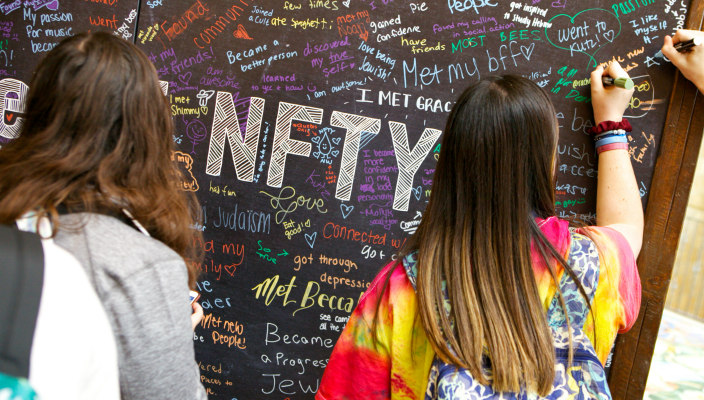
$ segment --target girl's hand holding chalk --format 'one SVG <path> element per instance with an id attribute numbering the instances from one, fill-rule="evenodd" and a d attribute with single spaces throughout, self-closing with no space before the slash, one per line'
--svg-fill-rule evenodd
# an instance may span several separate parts
<path id="1" fill-rule="evenodd" d="M 628 105 L 634 91 L 633 87 L 633 83 L 628 74 L 620 65 L 618 62 L 612 61 L 606 69 L 599 67 L 592 72 L 591 79 L 591 87 L 592 103 L 594 111 L 594 117 L 596 124 L 605 121 L 613 121 L 618 122 L 622 120 L 624 112 Z M 604 83 L 604 79 L 610 82 L 614 83 L 610 85 Z M 621 82 L 616 85 L 616 81 Z M 626 84 L 630 80 L 630 85 Z"/>
<path id="2" fill-rule="evenodd" d="M 704 93 L 704 32 L 692 30 L 678 30 L 673 37 L 665 36 L 664 44 L 661 51 L 680 71 L 684 76 L 695 84 L 702 93 Z M 690 43 L 681 45 L 679 43 Z"/>

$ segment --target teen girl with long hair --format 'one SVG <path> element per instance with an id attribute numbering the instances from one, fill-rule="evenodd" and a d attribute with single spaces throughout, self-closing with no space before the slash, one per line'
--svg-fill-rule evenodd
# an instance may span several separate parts
<path id="1" fill-rule="evenodd" d="M 193 242 L 198 233 L 190 228 L 197 216 L 198 204 L 194 196 L 179 189 L 179 172 L 171 160 L 173 127 L 167 101 L 161 90 L 155 69 L 146 56 L 134 45 L 107 33 L 86 33 L 64 40 L 46 56 L 36 69 L 30 87 L 20 136 L 0 149 L 0 223 L 10 224 L 26 215 L 50 221 L 55 242 L 75 255 L 83 265 L 108 315 L 117 343 L 121 395 L 123 399 L 206 399 L 193 349 L 191 310 L 188 299 L 188 288 L 194 286 L 196 273 L 183 259 L 199 257 Z M 65 313 L 81 312 L 79 306 Z"/>
<path id="2" fill-rule="evenodd" d="M 558 127 L 555 111 L 546 93 L 530 80 L 515 76 L 492 77 L 470 86 L 459 98 L 449 115 L 435 172 L 431 197 L 420 226 L 398 259 L 383 268 L 354 311 L 334 349 L 322 379 L 317 399 L 379 399 L 610 398 L 603 366 L 618 332 L 626 330 L 635 322 L 640 305 L 640 283 L 635 263 L 642 242 L 643 216 L 639 192 L 629 158 L 626 132 L 631 127 L 622 117 L 633 90 L 602 86 L 601 76 L 626 77 L 626 72 L 614 61 L 607 69 L 597 68 L 591 75 L 598 158 L 597 225 L 571 230 L 566 222 L 555 217 L 554 196 Z"/>

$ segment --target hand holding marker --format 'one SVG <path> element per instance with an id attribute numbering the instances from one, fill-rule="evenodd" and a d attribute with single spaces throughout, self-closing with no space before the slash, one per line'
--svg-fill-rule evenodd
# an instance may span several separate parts
<path id="1" fill-rule="evenodd" d="M 673 45 L 674 49 L 681 53 L 690 50 L 692 47 L 701 45 L 704 41 L 704 39 L 697 37 L 698 38 L 693 38 L 685 41 L 679 42 Z M 665 57 L 661 49 L 653 56 L 656 58 L 663 58 Z"/>
<path id="2" fill-rule="evenodd" d="M 602 81 L 605 86 L 610 86 L 612 85 L 627 89 L 633 88 L 634 84 L 631 79 L 626 77 L 614 78 L 607 76 L 602 77 Z M 692 39 L 675 44 L 673 47 L 680 53 L 688 50 L 695 46 L 701 45 L 704 39 L 700 38 L 692 38 Z M 654 56 L 663 58 L 664 56 L 661 50 Z"/>
<path id="3" fill-rule="evenodd" d="M 656 56 L 661 55 L 665 57 L 677 67 L 684 76 L 697 86 L 700 91 L 704 94 L 704 32 L 693 30 L 678 30 L 673 37 L 666 36 L 661 51 Z"/>

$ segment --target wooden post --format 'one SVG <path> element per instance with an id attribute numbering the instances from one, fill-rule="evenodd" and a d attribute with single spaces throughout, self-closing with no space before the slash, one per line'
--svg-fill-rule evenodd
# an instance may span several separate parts
<path id="1" fill-rule="evenodd" d="M 675 256 L 684 218 L 704 128 L 704 96 L 678 72 L 675 80 L 658 155 L 655 166 L 647 208 L 645 214 L 645 230 L 643 247 L 638 262 L 643 291 L 639 317 L 632 329 L 626 334 L 620 335 L 616 343 L 609 381 L 613 399 L 639 399 L 643 397 L 674 263 Z M 693 0 L 690 5 L 686 28 L 701 30 L 704 13 L 704 0 Z"/>

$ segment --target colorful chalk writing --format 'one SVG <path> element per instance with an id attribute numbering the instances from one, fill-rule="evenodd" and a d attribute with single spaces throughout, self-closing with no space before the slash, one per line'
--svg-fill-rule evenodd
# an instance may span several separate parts
<path id="1" fill-rule="evenodd" d="M 501 2 L 493 0 L 452 0 L 445 2 L 382 0 L 192 1 L 150 0 L 104 0 L 18 1 L 0 2 L 0 147 L 18 136 L 33 67 L 63 38 L 85 30 L 105 30 L 137 44 L 155 66 L 175 125 L 173 161 L 181 173 L 179 188 L 195 193 L 201 203 L 200 221 L 192 227 L 203 232 L 204 239 L 195 243 L 206 257 L 195 265 L 201 274 L 197 283 L 206 316 L 193 334 L 202 383 L 212 399 L 312 399 L 337 337 L 357 302 L 383 264 L 395 260 L 419 225 L 433 190 L 436 161 L 442 157 L 442 130 L 455 101 L 466 86 L 492 74 L 510 73 L 525 76 L 544 88 L 553 101 L 560 130 L 556 162 L 555 213 L 578 223 L 593 223 L 598 165 L 591 136 L 590 70 L 615 59 L 634 79 L 635 91 L 626 114 L 633 125 L 629 149 L 644 205 L 647 199 L 672 83 L 672 65 L 654 56 L 666 35 L 683 26 L 690 2 L 682 0 L 603 1 L 543 0 Z"/>

